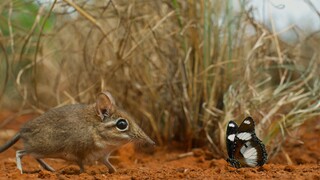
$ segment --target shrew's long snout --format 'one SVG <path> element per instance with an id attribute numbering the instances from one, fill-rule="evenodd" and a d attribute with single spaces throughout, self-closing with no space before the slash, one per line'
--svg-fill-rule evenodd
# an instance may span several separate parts
<path id="1" fill-rule="evenodd" d="M 157 145 L 156 144 L 151 138 L 148 137 L 145 139 L 147 143 L 153 146 Z"/>
<path id="2" fill-rule="evenodd" d="M 154 146 L 157 144 L 147 135 L 141 130 L 137 135 L 136 140 L 140 142 L 141 143 L 148 144 Z"/>

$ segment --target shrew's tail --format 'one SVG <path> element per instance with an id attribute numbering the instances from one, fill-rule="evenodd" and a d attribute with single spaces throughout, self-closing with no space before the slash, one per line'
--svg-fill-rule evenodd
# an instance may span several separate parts
<path id="1" fill-rule="evenodd" d="M 20 133 L 17 133 L 13 138 L 0 147 L 0 153 L 1 153 L 9 148 L 14 144 L 20 139 Z"/>

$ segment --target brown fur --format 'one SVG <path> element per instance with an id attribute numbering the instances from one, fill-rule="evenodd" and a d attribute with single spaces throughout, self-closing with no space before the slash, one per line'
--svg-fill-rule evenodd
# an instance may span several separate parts
<path id="1" fill-rule="evenodd" d="M 102 162 L 109 168 L 109 172 L 114 172 L 115 168 L 109 163 L 108 158 L 111 152 L 123 145 L 131 141 L 136 141 L 154 143 L 139 127 L 132 118 L 127 113 L 115 106 L 114 101 L 110 93 L 106 92 L 99 94 L 96 104 L 90 105 L 77 104 L 75 105 L 68 105 L 58 108 L 50 110 L 41 116 L 30 121 L 23 125 L 19 133 L 25 148 L 21 151 L 17 151 L 17 166 L 22 172 L 22 167 L 18 163 L 21 157 L 26 154 L 34 156 L 45 169 L 52 170 L 52 168 L 43 162 L 40 158 L 59 158 L 78 163 L 81 172 L 84 171 L 83 164 L 98 161 Z M 127 120 L 129 127 L 126 131 L 121 131 L 115 126 L 119 118 Z M 15 142 L 7 143 L 5 147 L 0 148 L 4 150 L 8 148 L 16 142 L 18 138 L 14 138 Z"/>

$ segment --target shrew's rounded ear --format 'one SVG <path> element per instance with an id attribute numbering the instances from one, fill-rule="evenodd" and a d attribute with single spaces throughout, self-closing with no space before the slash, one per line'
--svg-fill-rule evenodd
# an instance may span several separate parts
<path id="1" fill-rule="evenodd" d="M 106 91 L 98 94 L 96 101 L 96 110 L 97 114 L 101 119 L 102 121 L 104 118 L 104 116 L 108 116 L 112 114 L 114 111 L 115 107 L 115 103 L 114 99 L 111 94 L 110 92 Z"/>

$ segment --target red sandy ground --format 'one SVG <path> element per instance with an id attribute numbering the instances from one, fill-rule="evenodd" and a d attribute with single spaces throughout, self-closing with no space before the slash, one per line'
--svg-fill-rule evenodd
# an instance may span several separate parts
<path id="1" fill-rule="evenodd" d="M 190 152 L 186 152 L 179 150 L 171 150 L 163 148 L 156 148 L 148 153 L 137 152 L 132 144 L 126 145 L 119 150 L 111 161 L 117 169 L 117 173 L 109 174 L 106 166 L 98 165 L 86 166 L 86 173 L 79 174 L 79 168 L 75 165 L 71 165 L 66 162 L 61 160 L 47 159 L 46 162 L 56 169 L 55 173 L 42 170 L 38 163 L 30 157 L 26 157 L 22 160 L 23 168 L 26 172 L 25 174 L 20 174 L 16 167 L 15 158 L 15 152 L 22 145 L 18 143 L 6 151 L 0 154 L 0 179 L 98 179 L 315 179 L 320 180 L 320 121 L 316 120 L 311 122 L 317 124 L 315 125 L 310 123 L 304 126 L 302 135 L 300 141 L 293 141 L 288 142 L 284 149 L 292 164 L 288 166 L 288 158 L 281 152 L 262 167 L 258 168 L 245 168 L 237 169 L 230 167 L 224 159 L 213 159 L 209 151 L 205 149 L 195 149 Z M 22 122 L 26 119 L 30 119 L 30 116 L 25 116 L 6 125 L 3 129 L 12 129 L 16 131 Z M 0 113 L 0 124 L 7 116 L 11 113 Z M 4 137 L 3 132 L 0 135 L 0 144 L 2 144 L 10 137 Z M 8 136 L 14 135 L 12 133 L 4 133 Z"/>

